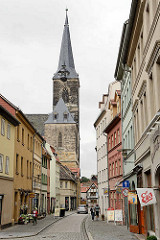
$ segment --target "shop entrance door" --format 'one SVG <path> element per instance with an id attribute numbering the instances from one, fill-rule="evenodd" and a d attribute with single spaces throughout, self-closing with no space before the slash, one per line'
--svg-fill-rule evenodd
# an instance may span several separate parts
<path id="1" fill-rule="evenodd" d="M 134 204 L 128 203 L 129 217 L 129 224 L 130 232 L 139 233 L 138 218 L 138 208 L 137 204 Z"/>

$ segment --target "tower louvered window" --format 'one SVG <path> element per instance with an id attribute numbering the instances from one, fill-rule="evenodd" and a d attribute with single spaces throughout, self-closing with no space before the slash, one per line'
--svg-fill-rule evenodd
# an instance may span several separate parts
<path id="1" fill-rule="evenodd" d="M 69 96 L 68 89 L 66 88 L 64 88 L 62 93 L 62 97 L 65 103 L 68 103 L 69 101 Z"/>
<path id="2" fill-rule="evenodd" d="M 62 147 L 62 133 L 60 132 L 58 136 L 58 147 Z"/>

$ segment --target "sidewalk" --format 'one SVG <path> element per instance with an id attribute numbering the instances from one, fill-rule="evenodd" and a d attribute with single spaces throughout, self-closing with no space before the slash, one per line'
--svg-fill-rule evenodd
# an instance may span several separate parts
<path id="1" fill-rule="evenodd" d="M 125 240 L 123 239 L 130 240 L 137 240 L 137 237 L 132 233 L 128 231 L 126 226 L 121 226 L 117 225 L 117 226 L 113 223 L 108 223 L 105 221 L 97 220 L 99 221 L 93 221 L 92 222 L 91 217 L 90 214 L 86 220 L 85 225 L 87 233 L 89 240 Z"/>
<path id="2" fill-rule="evenodd" d="M 54 216 L 52 213 L 51 215 L 47 215 L 44 219 L 40 220 L 38 220 L 36 225 L 33 225 L 33 223 L 29 223 L 26 225 L 18 225 L 18 224 L 0 231 L 0 239 L 10 239 L 24 237 L 28 237 L 37 235 L 39 233 L 54 223 L 63 218 L 59 217 L 54 217 Z M 65 213 L 65 217 L 69 216 L 70 215 L 75 213 L 75 211 L 66 211 Z"/>

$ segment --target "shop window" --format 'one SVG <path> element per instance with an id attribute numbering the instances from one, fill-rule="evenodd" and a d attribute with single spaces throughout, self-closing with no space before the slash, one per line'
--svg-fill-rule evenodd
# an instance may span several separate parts
<path id="1" fill-rule="evenodd" d="M 147 214 L 146 213 L 147 228 L 148 232 L 150 230 L 155 231 L 154 220 L 154 210 L 153 205 L 148 205 L 150 206 L 146 206 L 146 210 Z M 146 174 L 148 188 L 151 188 L 152 187 L 151 180 L 151 172 L 150 170 L 146 172 L 145 171 L 145 176 Z"/>

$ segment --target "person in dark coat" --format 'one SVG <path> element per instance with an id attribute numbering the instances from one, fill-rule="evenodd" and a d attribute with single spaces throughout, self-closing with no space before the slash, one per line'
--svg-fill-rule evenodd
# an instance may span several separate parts
<path id="1" fill-rule="evenodd" d="M 92 221 L 94 221 L 95 211 L 93 205 L 92 205 L 90 209 L 91 214 L 92 218 Z"/>

